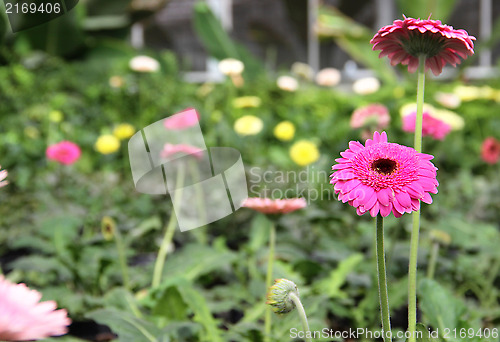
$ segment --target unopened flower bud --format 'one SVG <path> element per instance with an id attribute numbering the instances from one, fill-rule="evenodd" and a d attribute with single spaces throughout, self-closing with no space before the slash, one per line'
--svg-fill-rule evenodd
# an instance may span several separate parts
<path id="1" fill-rule="evenodd" d="M 290 312 L 295 309 L 295 304 L 291 298 L 289 294 L 294 293 L 298 298 L 299 292 L 297 286 L 292 281 L 285 279 L 276 279 L 274 285 L 270 287 L 267 295 L 267 299 L 266 304 L 269 304 L 272 308 L 273 311 L 277 314 L 285 314 Z"/>

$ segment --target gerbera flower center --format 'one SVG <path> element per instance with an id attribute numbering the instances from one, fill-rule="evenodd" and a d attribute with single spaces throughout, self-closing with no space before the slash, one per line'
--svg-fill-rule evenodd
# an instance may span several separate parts
<path id="1" fill-rule="evenodd" d="M 430 58 L 439 54 L 443 48 L 446 42 L 446 38 L 439 34 L 435 34 L 428 31 L 422 34 L 417 30 L 413 30 L 417 32 L 409 32 L 408 39 L 401 38 L 400 41 L 406 51 L 412 56 L 417 57 L 422 54 L 429 58 Z"/>
<path id="2" fill-rule="evenodd" d="M 379 174 L 388 175 L 392 174 L 397 168 L 397 164 L 394 160 L 383 158 L 382 159 L 378 159 L 373 161 L 371 164 L 371 169 Z"/>

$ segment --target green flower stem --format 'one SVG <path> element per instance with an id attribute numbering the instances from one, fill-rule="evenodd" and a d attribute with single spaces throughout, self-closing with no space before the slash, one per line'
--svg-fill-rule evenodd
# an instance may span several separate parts
<path id="1" fill-rule="evenodd" d="M 434 242 L 432 248 L 427 271 L 427 276 L 429 279 L 433 279 L 435 271 L 437 259 L 438 254 L 440 246 L 438 242 Z"/>
<path id="2" fill-rule="evenodd" d="M 197 165 L 194 160 L 189 160 L 188 166 L 192 178 L 193 176 L 193 184 L 194 184 L 196 199 L 195 197 L 196 206 L 200 215 L 200 222 L 207 222 L 206 210 L 204 202 L 204 195 L 203 190 L 201 184 L 200 186 L 201 179 Z M 199 243 L 206 245 L 208 240 L 205 227 L 199 227 L 203 229 L 196 229 L 192 231 Z"/>
<path id="3" fill-rule="evenodd" d="M 383 217 L 378 213 L 376 220 L 376 248 L 377 262 L 378 280 L 378 284 L 382 325 L 382 328 L 384 332 L 384 341 L 392 341 L 392 337 L 390 336 L 387 337 L 387 332 L 391 331 L 390 320 L 390 316 L 388 296 L 385 261 L 384 244 L 384 236 Z"/>
<path id="4" fill-rule="evenodd" d="M 420 210 L 413 212 L 413 226 L 411 234 L 409 267 L 408 280 L 408 331 L 410 332 L 410 336 L 408 342 L 416 342 L 416 322 L 417 300 L 416 296 L 417 278 L 417 264 L 418 248 L 420 221 Z M 415 136 L 414 143 L 415 149 L 420 153 L 422 149 L 422 131 L 423 111 L 424 97 L 425 75 L 425 55 L 420 55 L 419 58 L 418 77 L 417 100 L 417 108 L 415 128 Z"/>
<path id="5" fill-rule="evenodd" d="M 130 290 L 130 285 L 128 272 L 128 268 L 126 256 L 125 245 L 124 243 L 120 232 L 119 229 L 115 229 L 114 236 L 115 243 L 117 248 L 120 267 L 122 275 L 124 287 L 128 290 Z"/>
<path id="6" fill-rule="evenodd" d="M 173 206 L 169 221 L 167 225 L 165 230 L 165 234 L 160 247 L 156 260 L 154 267 L 152 283 L 152 287 L 157 287 L 161 283 L 161 279 L 164 265 L 168 252 L 168 248 L 172 241 L 175 232 L 176 226 L 176 215 L 173 209 L 179 205 L 182 198 L 182 189 L 184 182 L 185 173 L 184 172 L 184 164 L 180 163 L 177 170 L 177 174 L 175 186 L 176 191 L 175 196 L 173 199 Z"/>
<path id="7" fill-rule="evenodd" d="M 299 315 L 301 319 L 304 331 L 306 333 L 310 330 L 309 327 L 307 317 L 303 306 L 301 302 L 299 297 L 294 293 L 290 292 L 289 296 L 292 301 L 295 305 L 299 313 Z M 306 340 L 308 342 L 312 342 L 311 338 L 307 337 Z"/>
<path id="8" fill-rule="evenodd" d="M 270 288 L 272 284 L 272 279 L 274 258 L 275 248 L 275 239 L 276 231 L 275 224 L 271 223 L 270 231 L 269 244 L 269 248 L 268 263 L 266 279 L 266 289 Z M 266 306 L 265 320 L 265 324 L 264 337 L 266 342 L 272 341 L 271 340 L 270 336 L 271 332 L 271 318 L 272 312 L 271 308 Z"/>

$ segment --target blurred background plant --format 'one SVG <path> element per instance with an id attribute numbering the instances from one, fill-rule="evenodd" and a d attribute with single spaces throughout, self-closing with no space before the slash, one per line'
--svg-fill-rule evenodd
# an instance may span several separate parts
<path id="1" fill-rule="evenodd" d="M 240 151 L 247 170 L 250 196 L 305 197 L 309 208 L 281 217 L 277 223 L 274 277 L 290 279 L 300 287 L 311 330 L 365 328 L 376 330 L 379 320 L 374 255 L 374 232 L 371 220 L 338 203 L 328 182 L 333 157 L 347 148 L 347 141 L 361 139 L 374 127 L 383 126 L 394 142 L 411 145 L 413 136 L 402 128 L 409 104 L 415 103 L 414 76 L 395 72 L 371 50 L 369 42 L 374 32 L 374 2 L 326 1 L 319 7 L 316 25 L 322 50 L 319 67 L 331 69 L 320 77 L 313 65 L 307 64 L 304 39 L 307 35 L 307 2 L 277 1 L 262 8 L 263 2 L 234 1 L 234 34 L 229 33 L 220 9 L 227 2 L 118 0 L 103 2 L 88 0 L 54 21 L 12 35 L 3 10 L 0 16 L 0 163 L 8 172 L 8 185 L 0 188 L 0 265 L 7 278 L 42 291 L 45 300 L 54 300 L 68 311 L 73 321 L 69 335 L 56 341 L 103 340 L 116 338 L 122 341 L 262 341 L 263 335 L 265 284 L 270 220 L 245 208 L 202 229 L 207 238 L 205 243 L 194 231 L 174 234 L 159 287 L 151 288 L 150 281 L 163 230 L 172 213 L 171 203 L 165 198 L 140 194 L 134 189 L 128 162 L 127 139 L 137 130 L 188 107 L 197 108 L 207 146 L 232 146 Z M 490 39 L 477 39 L 477 59 L 462 64 L 460 72 L 427 82 L 426 92 L 431 116 L 452 127 L 443 140 L 424 137 L 424 151 L 434 155 L 440 186 L 433 206 L 423 207 L 419 284 L 421 320 L 432 328 L 499 328 L 499 267 L 500 178 L 498 168 L 500 129 L 500 81 L 495 77 L 475 79 L 468 70 L 481 65 L 481 54 L 490 48 L 493 59 L 488 74 L 495 76 L 500 20 L 493 21 Z M 403 331 L 406 326 L 406 277 L 410 218 L 386 221 L 387 268 L 394 329 Z M 404 14 L 439 19 L 477 35 L 480 8 L 460 16 L 470 4 L 466 1 L 425 1 L 425 6 L 404 0 L 392 2 L 394 15 L 385 25 Z M 70 166 L 46 159 L 46 148 L 65 140 L 75 143 L 82 153 Z M 296 314 L 273 320 L 273 340 L 290 340 L 289 328 L 301 326 Z M 220 72 L 216 62 L 229 58 L 240 60 L 244 68 L 237 74 Z M 383 116 L 376 110 L 361 124 L 354 124 L 353 113 L 385 105 Z M 239 17 L 247 19 L 251 44 L 238 30 Z M 187 14 L 190 19 L 187 29 L 173 19 Z M 130 64 L 136 56 L 149 56 L 148 64 Z M 274 27 L 265 18 L 281 8 Z M 262 17 L 262 22 L 246 18 L 244 14 Z M 495 2 L 492 17 L 496 19 L 500 11 Z M 433 267 L 432 277 L 426 279 L 427 267 Z M 447 240 L 436 242 L 436 232 Z M 290 67 L 298 59 L 304 64 Z"/>

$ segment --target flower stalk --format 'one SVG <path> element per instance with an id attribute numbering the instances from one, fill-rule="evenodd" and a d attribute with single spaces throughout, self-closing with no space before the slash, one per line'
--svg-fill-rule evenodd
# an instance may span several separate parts
<path id="1" fill-rule="evenodd" d="M 417 295 L 416 291 L 417 283 L 417 267 L 418 249 L 420 222 L 420 210 L 418 210 L 413 212 L 413 225 L 411 234 L 409 266 L 408 281 L 408 330 L 410 334 L 409 342 L 416 342 L 415 331 L 416 333 Z M 417 109 L 415 127 L 414 148 L 420 153 L 422 149 L 422 132 L 423 110 L 424 99 L 425 79 L 425 62 L 426 56 L 422 54 L 419 57 L 418 76 L 417 99 Z"/>
<path id="2" fill-rule="evenodd" d="M 276 229 L 273 221 L 270 228 L 269 245 L 269 250 L 267 270 L 266 281 L 266 289 L 271 287 L 273 268 L 274 261 L 275 245 L 275 241 Z M 265 314 L 265 330 L 264 328 L 265 336 L 265 340 L 270 342 L 271 324 L 271 311 L 268 307 Z"/>
<path id="3" fill-rule="evenodd" d="M 307 317 L 305 310 L 301 302 L 299 297 L 293 292 L 291 292 L 289 296 L 290 296 L 290 298 L 297 308 L 303 327 L 305 333 L 306 331 L 306 336 L 308 336 L 307 333 L 310 329 L 309 328 Z M 306 341 L 308 342 L 312 342 L 312 340 L 310 337 L 306 337 Z"/>
<path id="4" fill-rule="evenodd" d="M 392 341 L 391 334 L 387 334 L 387 332 L 391 331 L 390 320 L 390 314 L 388 296 L 386 271 L 385 262 L 384 239 L 384 234 L 383 217 L 378 213 L 376 220 L 376 245 L 378 285 L 379 293 L 381 316 L 382 326 L 384 338 L 384 341 Z"/>
<path id="5" fill-rule="evenodd" d="M 165 230 L 165 234 L 160 247 L 156 260 L 154 267 L 152 282 L 152 288 L 157 287 L 161 283 L 161 279 L 164 265 L 168 252 L 168 249 L 172 241 L 175 232 L 176 224 L 176 216 L 174 210 L 175 207 L 178 207 L 182 198 L 182 189 L 184 182 L 185 173 L 184 172 L 184 164 L 180 163 L 177 172 L 175 187 L 176 190 L 175 197 L 173 200 L 173 208 L 167 225 Z"/>

